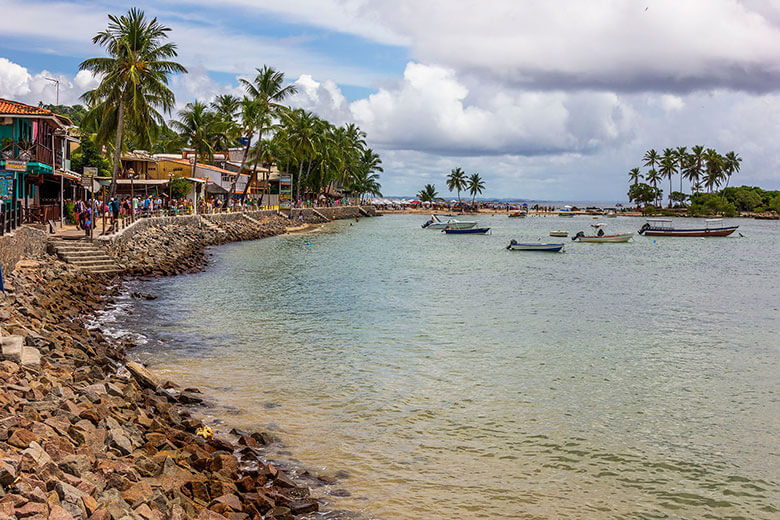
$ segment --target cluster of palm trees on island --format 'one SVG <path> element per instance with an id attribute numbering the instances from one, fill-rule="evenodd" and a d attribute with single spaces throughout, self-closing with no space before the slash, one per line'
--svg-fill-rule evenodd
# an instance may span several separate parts
<path id="1" fill-rule="evenodd" d="M 243 148 L 241 171 L 250 174 L 255 181 L 258 174 L 268 175 L 273 163 L 282 171 L 292 173 L 295 178 L 295 199 L 325 193 L 334 187 L 349 190 L 354 196 L 371 195 L 381 196 L 378 172 L 383 172 L 379 155 L 366 145 L 366 134 L 353 124 L 336 126 L 308 111 L 288 107 L 283 102 L 297 92 L 294 84 L 285 84 L 284 74 L 267 65 L 257 69 L 254 79 L 240 79 L 245 94 L 241 97 L 224 93 L 209 103 L 196 100 L 187 104 L 168 125 L 163 114 L 173 113 L 176 98 L 169 86 L 171 75 L 187 72 L 185 67 L 175 61 L 177 54 L 176 45 L 168 40 L 169 27 L 145 16 L 143 11 L 134 8 L 120 16 L 109 15 L 108 27 L 91 40 L 105 49 L 107 56 L 88 59 L 81 63 L 80 69 L 89 71 L 101 78 L 100 85 L 81 96 L 87 105 L 87 113 L 81 123 L 82 134 L 108 151 L 112 170 L 111 196 L 115 194 L 121 153 L 128 150 L 143 149 L 156 153 L 176 152 L 186 146 L 194 150 L 196 162 L 213 163 L 215 153 L 239 146 Z M 227 200 L 233 200 L 236 193 L 236 174 Z"/>
<path id="2" fill-rule="evenodd" d="M 666 148 L 661 155 L 654 149 L 647 150 L 643 158 L 643 165 L 649 168 L 643 175 L 638 167 L 631 169 L 628 173 L 631 184 L 628 194 L 630 201 L 647 204 L 653 202 L 658 206 L 663 192 L 658 186 L 665 178 L 669 180 L 669 207 L 673 207 L 674 203 L 683 204 L 689 196 L 683 192 L 683 180 L 689 181 L 692 193 L 696 194 L 706 190 L 711 193 L 718 189 L 725 181 L 727 187 L 732 175 L 739 172 L 742 159 L 736 152 L 730 151 L 723 156 L 714 149 L 696 145 L 689 152 L 687 147 Z M 673 191 L 672 183 L 674 175 L 679 175 L 679 191 Z"/>
<path id="3" fill-rule="evenodd" d="M 457 191 L 458 203 L 461 203 L 460 193 L 467 190 L 472 197 L 472 205 L 474 204 L 476 196 L 483 193 L 485 186 L 484 181 L 478 173 L 474 173 L 469 176 L 458 166 L 450 172 L 446 179 L 447 188 L 450 192 Z M 434 184 L 426 184 L 422 190 L 418 192 L 417 196 L 421 202 L 433 202 L 439 197 Z"/>

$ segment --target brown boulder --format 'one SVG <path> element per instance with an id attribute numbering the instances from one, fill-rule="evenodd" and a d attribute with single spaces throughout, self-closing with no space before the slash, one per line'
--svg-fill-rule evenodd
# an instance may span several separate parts
<path id="1" fill-rule="evenodd" d="M 41 439 L 29 430 L 19 428 L 13 431 L 7 442 L 11 445 L 21 449 L 25 449 L 28 448 L 31 442 L 40 443 Z"/>

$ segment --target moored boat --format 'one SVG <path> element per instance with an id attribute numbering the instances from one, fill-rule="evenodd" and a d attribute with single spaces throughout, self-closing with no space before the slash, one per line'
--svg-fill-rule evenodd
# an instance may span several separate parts
<path id="1" fill-rule="evenodd" d="M 553 252 L 561 252 L 564 248 L 564 243 L 523 243 L 511 240 L 510 244 L 505 248 L 509 250 L 522 251 Z"/>
<path id="2" fill-rule="evenodd" d="M 559 218 L 560 217 L 569 218 L 574 217 L 575 214 L 570 212 L 562 211 L 558 213 Z"/>
<path id="3" fill-rule="evenodd" d="M 568 231 L 558 230 L 554 230 L 549 233 L 549 236 L 554 237 L 568 237 Z"/>
<path id="4" fill-rule="evenodd" d="M 578 232 L 572 239 L 573 241 L 599 243 L 624 243 L 629 241 L 632 237 L 634 233 L 607 235 L 608 234 L 598 235 L 586 235 L 582 232 Z"/>
<path id="5" fill-rule="evenodd" d="M 638 231 L 639 235 L 666 237 L 724 237 L 733 233 L 740 226 L 722 226 L 722 219 L 705 219 L 705 228 L 683 228 L 679 229 L 674 227 L 670 219 L 647 219 L 647 221 Z"/>
<path id="6" fill-rule="evenodd" d="M 508 217 L 511 218 L 523 218 L 527 216 L 527 212 L 525 211 L 516 211 L 514 212 L 509 214 Z"/>
<path id="7" fill-rule="evenodd" d="M 447 227 L 454 229 L 469 229 L 475 227 L 477 223 L 476 221 L 462 221 L 452 218 L 445 220 L 441 216 L 433 214 L 431 218 L 422 225 L 422 229 L 428 229 L 441 230 Z"/>
<path id="8" fill-rule="evenodd" d="M 488 234 L 491 228 L 474 228 L 476 227 L 466 229 L 445 227 L 442 231 L 447 234 L 476 234 L 483 235 Z"/>

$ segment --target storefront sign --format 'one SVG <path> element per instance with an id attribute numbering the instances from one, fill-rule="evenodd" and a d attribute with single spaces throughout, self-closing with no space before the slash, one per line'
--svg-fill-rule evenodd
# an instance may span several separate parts
<path id="1" fill-rule="evenodd" d="M 0 201 L 5 202 L 9 202 L 13 200 L 13 192 L 14 180 L 15 172 L 6 170 L 0 170 Z"/>
<path id="2" fill-rule="evenodd" d="M 11 160 L 5 160 L 5 170 L 25 172 L 27 168 L 27 161 Z"/>
<path id="3" fill-rule="evenodd" d="M 279 196 L 279 209 L 292 209 L 292 192 L 293 178 L 291 174 L 285 174 L 280 177 Z"/>

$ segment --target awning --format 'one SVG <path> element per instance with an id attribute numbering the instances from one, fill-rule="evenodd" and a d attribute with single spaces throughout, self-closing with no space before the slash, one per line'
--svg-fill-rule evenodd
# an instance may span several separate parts
<path id="1" fill-rule="evenodd" d="M 193 182 L 205 184 L 209 184 L 213 182 L 208 179 L 204 178 L 187 177 L 186 180 Z"/>
<path id="2" fill-rule="evenodd" d="M 143 186 L 146 185 L 151 186 L 168 184 L 169 180 L 165 179 L 117 179 L 117 185 L 139 185 Z"/>
<path id="3" fill-rule="evenodd" d="M 223 188 L 219 185 L 214 183 L 208 183 L 206 189 L 207 193 L 218 194 L 227 194 L 228 190 Z"/>

